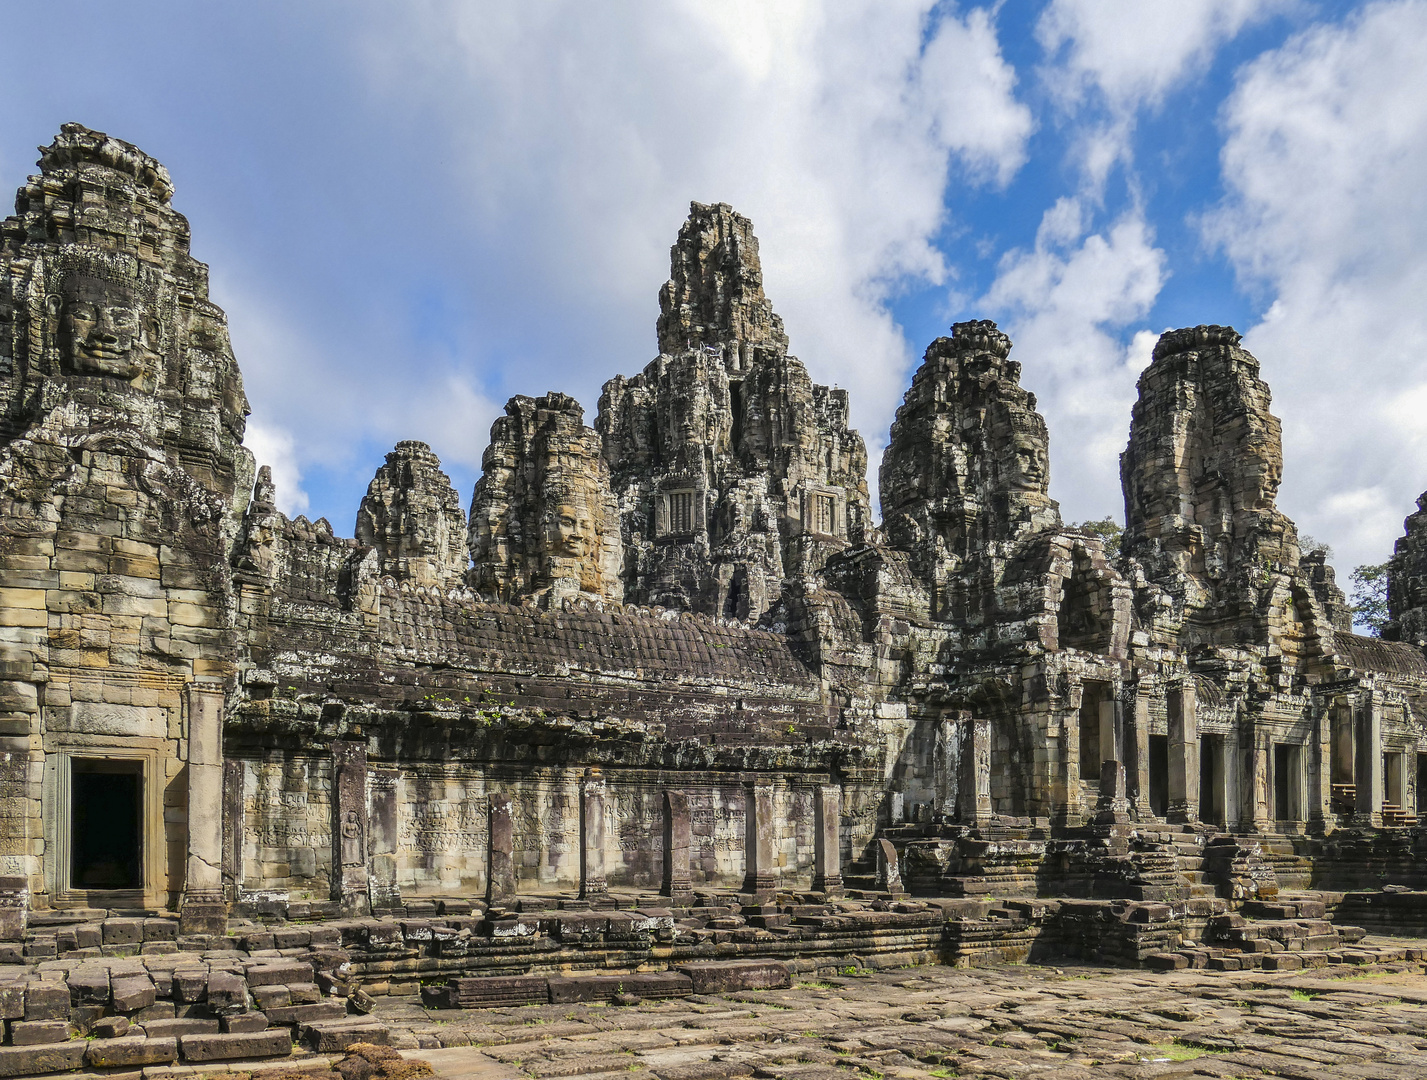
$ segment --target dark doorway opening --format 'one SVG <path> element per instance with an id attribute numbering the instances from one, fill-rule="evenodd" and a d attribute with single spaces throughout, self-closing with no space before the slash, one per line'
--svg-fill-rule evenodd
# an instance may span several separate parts
<path id="1" fill-rule="evenodd" d="M 1082 684 L 1081 703 L 1078 716 L 1080 760 L 1080 779 L 1098 781 L 1101 775 L 1102 763 L 1100 704 L 1108 695 L 1109 687 L 1106 683 L 1087 680 Z"/>
<path id="2" fill-rule="evenodd" d="M 1296 747 L 1286 744 L 1275 744 L 1274 748 L 1273 765 L 1274 815 L 1276 821 L 1290 821 L 1298 819 L 1299 813 L 1297 805 L 1298 757 Z"/>
<path id="3" fill-rule="evenodd" d="M 1427 805 L 1424 805 L 1424 799 L 1427 795 L 1427 754 L 1418 753 L 1416 757 L 1416 780 L 1414 809 L 1419 817 L 1427 816 Z"/>
<path id="4" fill-rule="evenodd" d="M 1226 822 L 1226 794 L 1224 782 L 1224 763 L 1222 759 L 1223 736 L 1202 736 L 1200 752 L 1200 817 L 1205 823 L 1224 827 Z"/>
<path id="5" fill-rule="evenodd" d="M 1151 812 L 1156 816 L 1167 817 L 1169 768 L 1169 740 L 1167 735 L 1152 735 L 1148 739 L 1149 800 Z"/>
<path id="6" fill-rule="evenodd" d="M 78 889 L 139 889 L 143 888 L 142 865 L 142 763 L 137 761 L 73 759 L 71 782 L 71 887 Z"/>

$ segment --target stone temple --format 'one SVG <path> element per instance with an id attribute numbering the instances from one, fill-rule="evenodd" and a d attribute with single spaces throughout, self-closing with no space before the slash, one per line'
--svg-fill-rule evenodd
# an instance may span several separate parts
<path id="1" fill-rule="evenodd" d="M 1391 560 L 1391 625 L 1384 639 L 1356 635 L 1333 571 L 1276 506 L 1283 456 L 1268 387 L 1232 328 L 1207 325 L 1165 333 L 1141 377 L 1121 464 L 1126 524 L 1121 551 L 1065 523 L 1048 492 L 1048 432 L 1007 336 L 989 321 L 961 322 L 930 345 L 899 410 L 880 467 L 880 517 L 870 505 L 865 441 L 848 426 L 848 394 L 813 383 L 766 295 L 753 225 L 726 205 L 694 205 L 672 248 L 653 361 L 606 382 L 593 420 L 565 393 L 513 397 L 495 425 L 468 511 L 426 443 L 400 441 L 375 473 L 350 532 L 277 511 L 271 476 L 242 444 L 248 406 L 225 324 L 163 166 L 127 142 L 66 124 L 0 226 L 0 1005 L 17 1051 L 35 1023 L 85 1030 L 119 1016 L 145 1029 L 145 1061 L 252 1056 L 383 1030 L 363 1014 L 383 995 L 465 1007 L 608 993 L 594 969 L 651 998 L 845 965 L 978 964 L 1062 955 L 1157 969 L 1316 966 L 1372 932 L 1427 934 L 1427 836 L 1417 824 L 1427 785 L 1427 494 Z M 73 1069 L 87 1042 L 53 1038 L 48 1060 Z"/>

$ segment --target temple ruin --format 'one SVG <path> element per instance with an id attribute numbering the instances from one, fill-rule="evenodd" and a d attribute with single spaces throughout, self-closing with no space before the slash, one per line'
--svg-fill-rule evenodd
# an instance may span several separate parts
<path id="1" fill-rule="evenodd" d="M 1159 968 L 1312 963 L 1365 933 L 1427 933 L 1427 834 L 1417 824 L 1427 773 L 1427 494 L 1392 558 L 1388 636 L 1357 636 L 1333 572 L 1276 506 L 1283 456 L 1268 387 L 1234 329 L 1207 325 L 1165 333 L 1140 378 L 1121 467 L 1126 515 L 1121 551 L 1065 523 L 1049 494 L 1048 431 L 1009 338 L 989 321 L 960 322 L 930 345 L 899 410 L 880 467 L 881 516 L 869 504 L 865 442 L 849 425 L 847 392 L 814 384 L 766 296 L 753 225 L 725 204 L 691 206 L 660 293 L 657 358 L 606 383 L 592 425 L 568 395 L 515 396 L 495 424 L 468 511 L 426 443 L 401 441 L 377 470 L 350 531 L 276 511 L 271 476 L 242 444 L 248 405 L 225 325 L 163 165 L 118 138 L 66 124 L 0 230 L 0 1006 L 10 984 L 44 1002 L 43 964 L 67 961 L 65 1004 L 22 1008 L 19 1022 L 75 1022 L 84 971 L 106 971 L 86 1005 L 150 1024 L 247 1015 L 320 1044 L 362 1001 L 423 991 L 434 1006 L 537 1001 L 591 967 L 651 979 L 646 994 L 686 993 L 721 962 L 810 971 L 845 962 L 968 964 L 1064 955 Z M 136 1008 L 123 1005 L 112 957 L 144 959 Z"/>

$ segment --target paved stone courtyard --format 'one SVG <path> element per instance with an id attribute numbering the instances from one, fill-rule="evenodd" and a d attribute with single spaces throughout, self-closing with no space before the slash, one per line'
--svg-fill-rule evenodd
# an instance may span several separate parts
<path id="1" fill-rule="evenodd" d="M 907 1080 L 984 1077 L 1066 1079 L 1085 1077 L 1285 1077 L 1306 1080 L 1427 1076 L 1427 984 L 1421 962 L 1390 962 L 1298 972 L 1181 971 L 1159 974 L 1084 966 L 1023 966 L 966 970 L 938 966 L 804 978 L 786 990 L 743 992 L 627 1006 L 554 1005 L 498 1010 L 428 1012 L 412 1002 L 384 1001 L 378 1010 L 410 1057 L 426 1058 L 447 1080 L 516 1080 L 595 1076 L 695 1080 L 753 1077 L 765 1080 Z M 1365 945 L 1400 948 L 1421 943 L 1369 938 Z"/>

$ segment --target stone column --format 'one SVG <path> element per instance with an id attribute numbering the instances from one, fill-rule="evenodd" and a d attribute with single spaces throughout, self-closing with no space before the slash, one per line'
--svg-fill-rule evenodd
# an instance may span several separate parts
<path id="1" fill-rule="evenodd" d="M 399 784 L 401 775 L 395 768 L 370 769 L 368 780 L 370 795 L 370 828 L 369 832 L 370 866 L 369 896 L 373 909 L 389 909 L 401 907 L 402 902 L 397 876 Z"/>
<path id="2" fill-rule="evenodd" d="M 1150 713 L 1150 701 L 1148 687 L 1137 686 L 1133 704 L 1132 751 L 1129 757 L 1133 770 L 1127 782 L 1135 810 L 1142 820 L 1152 816 L 1150 793 L 1149 727 Z"/>
<path id="3" fill-rule="evenodd" d="M 843 881 L 840 871 L 840 860 L 841 786 L 834 784 L 819 786 L 815 791 L 815 865 L 811 889 L 833 898 L 843 894 Z"/>
<path id="4" fill-rule="evenodd" d="M 1169 738 L 1168 750 L 1169 764 L 1167 817 L 1173 823 L 1191 823 L 1200 819 L 1199 790 L 1200 774 L 1196 695 L 1193 680 L 1186 676 L 1177 687 L 1171 688 L 1167 697 Z"/>
<path id="5" fill-rule="evenodd" d="M 1384 787 L 1382 740 L 1382 707 L 1378 695 L 1369 691 L 1363 693 L 1355 708 L 1356 716 L 1355 779 L 1356 790 L 1354 819 L 1357 825 L 1380 828 Z"/>
<path id="6" fill-rule="evenodd" d="M 581 838 L 582 844 L 580 898 L 596 904 L 606 902 L 608 897 L 605 866 L 605 809 L 607 786 L 599 769 L 590 768 L 585 771 L 581 792 Z"/>
<path id="7" fill-rule="evenodd" d="M 772 806 L 773 788 L 770 782 L 760 780 L 746 785 L 746 829 L 745 848 L 746 870 L 742 891 L 753 894 L 761 902 L 772 895 L 778 885 L 774 863 L 774 826 Z"/>
<path id="8" fill-rule="evenodd" d="M 1080 796 L 1080 709 L 1065 709 L 1060 715 L 1060 760 L 1065 778 L 1065 802 L 1063 806 L 1063 819 L 1068 826 L 1078 826 L 1082 821 L 1082 800 Z"/>
<path id="9" fill-rule="evenodd" d="M 960 749 L 958 787 L 958 819 L 961 824 L 983 825 L 988 823 L 992 815 L 990 788 L 991 756 L 991 725 L 989 719 L 968 716 L 960 723 Z"/>
<path id="10" fill-rule="evenodd" d="M 687 794 L 667 788 L 664 792 L 664 862 L 661 892 L 677 906 L 689 906 L 693 901 L 690 867 L 692 844 L 692 824 Z"/>
<path id="11" fill-rule="evenodd" d="M 1261 832 L 1271 828 L 1272 810 L 1270 804 L 1269 777 L 1271 753 L 1266 734 L 1254 720 L 1245 720 L 1245 735 L 1242 754 L 1246 775 L 1241 778 L 1240 790 L 1246 802 L 1239 819 L 1246 832 Z"/>
<path id="12" fill-rule="evenodd" d="M 1104 762 L 1109 761 L 1124 763 L 1122 707 L 1118 693 L 1111 693 L 1098 703 L 1098 713 L 1100 732 L 1099 742 L 1102 770 Z"/>
<path id="13" fill-rule="evenodd" d="M 333 806 L 332 899 L 339 901 L 346 914 L 365 914 L 369 909 L 369 875 L 367 859 L 368 822 L 367 805 L 367 757 L 365 743 L 343 740 L 334 743 L 332 748 Z"/>
<path id="14" fill-rule="evenodd" d="M 944 820 L 956 815 L 960 744 L 958 722 L 949 717 L 944 717 L 936 721 L 933 756 L 934 816 Z"/>
<path id="15" fill-rule="evenodd" d="M 489 798 L 488 823 L 487 903 L 493 906 L 506 904 L 513 899 L 516 893 L 513 822 L 510 797 L 503 794 L 491 794 Z"/>
<path id="16" fill-rule="evenodd" d="M 223 861 L 222 870 L 223 886 L 226 900 L 235 902 L 240 899 L 243 877 L 243 852 L 245 821 L 244 762 L 236 760 L 224 760 L 223 765 Z"/>
<path id="17" fill-rule="evenodd" d="M 227 910 L 222 891 L 223 837 L 223 782 L 222 727 L 224 696 L 221 685 L 190 683 L 187 687 L 186 698 L 188 729 L 188 844 L 184 895 L 180 913 L 180 932 L 186 935 L 222 935 L 226 930 Z"/>

